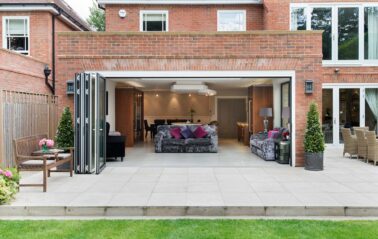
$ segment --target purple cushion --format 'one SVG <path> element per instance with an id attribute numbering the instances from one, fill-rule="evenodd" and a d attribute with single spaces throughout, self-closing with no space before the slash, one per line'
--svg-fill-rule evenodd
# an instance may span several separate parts
<path id="1" fill-rule="evenodd" d="M 205 138 L 208 134 L 204 129 L 202 126 L 199 126 L 193 133 L 196 138 Z"/>
<path id="2" fill-rule="evenodd" d="M 268 132 L 268 138 L 274 138 L 274 134 L 277 133 L 278 135 L 279 131 L 273 130 L 272 130 Z"/>
<path id="3" fill-rule="evenodd" d="M 195 138 L 195 136 L 192 132 L 188 127 L 186 127 L 181 130 L 181 135 L 182 135 L 184 139 Z"/>
<path id="4" fill-rule="evenodd" d="M 181 129 L 179 128 L 171 128 L 170 131 L 171 136 L 176 139 L 181 139 L 182 137 L 181 133 Z"/>

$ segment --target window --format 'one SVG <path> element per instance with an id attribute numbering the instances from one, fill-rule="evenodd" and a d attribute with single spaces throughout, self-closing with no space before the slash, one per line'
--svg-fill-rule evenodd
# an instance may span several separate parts
<path id="1" fill-rule="evenodd" d="M 220 31 L 246 31 L 246 11 L 244 10 L 222 10 L 218 11 L 218 23 L 217 30 Z"/>
<path id="2" fill-rule="evenodd" d="M 141 11 L 140 27 L 140 31 L 147 32 L 167 32 L 168 30 L 168 11 Z"/>
<path id="3" fill-rule="evenodd" d="M 22 54 L 29 55 L 29 17 L 3 17 L 3 48 L 18 52 Z"/>
<path id="4" fill-rule="evenodd" d="M 376 60 L 378 60 L 378 7 L 366 7 L 365 10 L 365 23 L 364 27 L 365 43 L 365 59 Z"/>
<path id="5" fill-rule="evenodd" d="M 291 17 L 290 30 L 323 30 L 323 57 L 324 63 L 333 64 L 355 64 L 378 65 L 378 5 L 375 3 L 353 4 L 345 4 L 331 3 L 327 4 L 309 3 L 295 3 L 291 5 Z"/>

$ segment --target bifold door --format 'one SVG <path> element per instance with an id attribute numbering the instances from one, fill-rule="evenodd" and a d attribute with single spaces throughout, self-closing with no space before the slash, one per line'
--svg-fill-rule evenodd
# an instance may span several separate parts
<path id="1" fill-rule="evenodd" d="M 75 171 L 80 174 L 95 173 L 99 174 L 106 165 L 106 129 L 105 100 L 106 84 L 105 79 L 98 74 L 92 73 L 81 73 L 75 75 Z"/>

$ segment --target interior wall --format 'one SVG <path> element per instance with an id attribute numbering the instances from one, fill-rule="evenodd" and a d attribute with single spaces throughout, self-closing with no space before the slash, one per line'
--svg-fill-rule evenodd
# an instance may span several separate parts
<path id="1" fill-rule="evenodd" d="M 213 97 L 209 97 L 211 98 L 210 106 L 211 116 L 211 121 L 216 121 L 217 119 L 216 111 L 215 109 L 216 105 L 215 100 L 216 102 L 216 97 L 221 98 L 222 97 L 248 97 L 248 88 L 243 89 L 243 88 L 241 89 L 236 89 L 218 90 L 217 88 L 217 95 Z"/>
<path id="2" fill-rule="evenodd" d="M 110 124 L 110 131 L 116 131 L 115 126 L 115 92 L 116 84 L 115 82 L 111 80 L 107 80 L 106 83 L 106 90 L 108 93 L 108 114 L 106 117 L 107 122 Z"/>
<path id="3" fill-rule="evenodd" d="M 211 117 L 212 111 L 210 107 L 210 103 L 213 97 L 209 97 L 196 94 L 191 94 L 191 96 L 188 94 L 181 94 L 173 93 L 169 91 L 160 91 L 158 92 L 145 92 L 144 97 L 144 101 L 145 109 L 144 107 L 145 118 L 149 123 L 153 123 L 154 119 L 191 119 L 190 110 L 193 109 L 197 112 L 194 115 L 194 122 L 201 120 L 202 123 L 208 123 L 211 121 Z"/>

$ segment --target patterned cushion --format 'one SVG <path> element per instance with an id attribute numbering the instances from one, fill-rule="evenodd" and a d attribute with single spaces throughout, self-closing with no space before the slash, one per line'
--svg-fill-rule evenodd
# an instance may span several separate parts
<path id="1" fill-rule="evenodd" d="M 191 130 L 187 127 L 183 128 L 181 131 L 181 135 L 182 135 L 184 139 L 195 138 L 196 138 L 196 137 Z"/>
<path id="2" fill-rule="evenodd" d="M 186 145 L 202 145 L 206 146 L 211 145 L 211 139 L 209 138 L 197 138 L 195 139 L 189 139 L 185 140 Z"/>
<path id="3" fill-rule="evenodd" d="M 179 128 L 172 128 L 170 131 L 171 136 L 176 139 L 181 139 L 182 137 L 181 133 L 181 129 Z"/>
<path id="4" fill-rule="evenodd" d="M 208 134 L 204 129 L 202 126 L 199 126 L 193 133 L 196 139 L 197 138 L 205 138 Z"/>
<path id="5" fill-rule="evenodd" d="M 169 139 L 163 139 L 163 142 L 162 140 L 163 145 L 177 145 L 184 146 L 185 144 L 185 139 L 178 139 L 173 138 Z"/>

